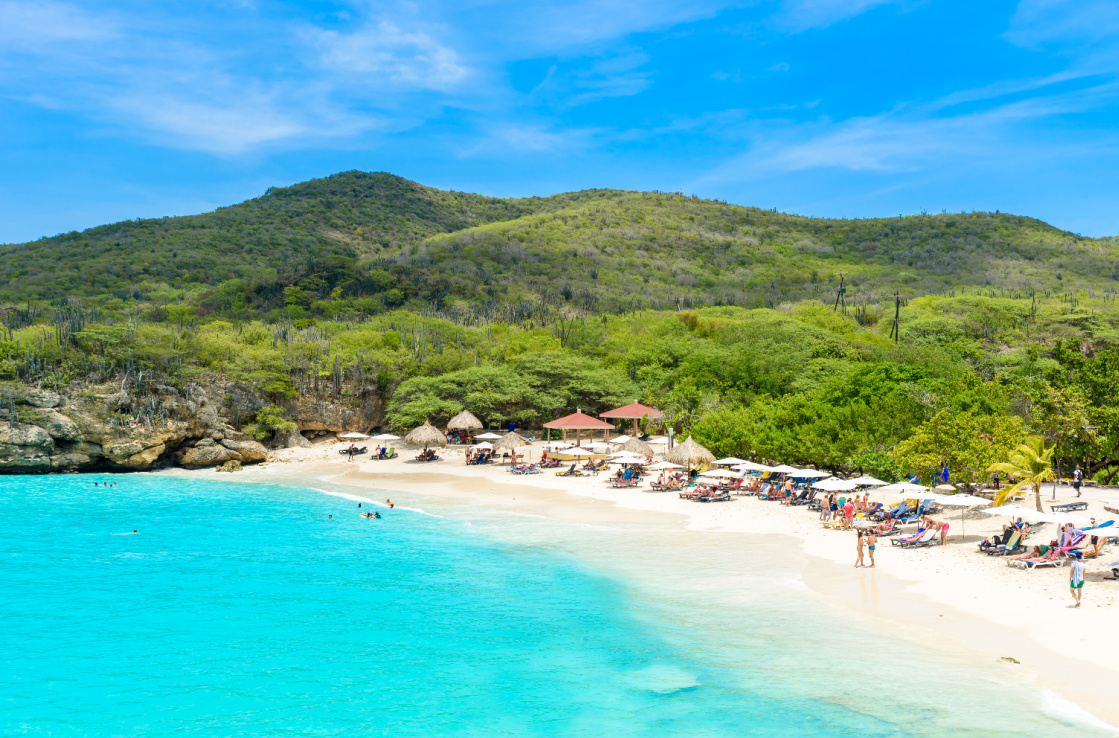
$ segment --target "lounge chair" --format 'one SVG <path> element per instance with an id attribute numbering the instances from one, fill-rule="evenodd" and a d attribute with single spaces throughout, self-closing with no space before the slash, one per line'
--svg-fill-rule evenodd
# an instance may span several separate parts
<path id="1" fill-rule="evenodd" d="M 638 482 L 636 478 L 627 479 L 619 479 L 615 478 L 610 480 L 610 486 L 616 488 L 634 487 L 638 486 Z"/>
<path id="2" fill-rule="evenodd" d="M 924 547 L 939 544 L 938 540 L 939 532 L 936 528 L 930 527 L 917 539 L 903 540 L 899 540 L 899 545 L 904 548 L 911 548 Z"/>
<path id="3" fill-rule="evenodd" d="M 555 476 L 568 477 L 572 476 L 579 477 L 583 476 L 583 472 L 577 469 L 575 464 L 573 463 L 568 470 L 564 471 L 555 472 Z"/>
<path id="4" fill-rule="evenodd" d="M 990 556 L 1004 556 L 1011 554 L 1018 553 L 1023 548 L 1022 541 L 1023 536 L 1020 531 L 1011 528 L 1005 544 L 996 545 L 982 550 Z"/>
<path id="5" fill-rule="evenodd" d="M 707 502 L 730 501 L 731 497 L 729 493 L 723 492 L 720 494 L 713 494 L 699 495 L 695 500 L 699 502 Z"/>
<path id="6" fill-rule="evenodd" d="M 924 535 L 931 529 L 920 528 L 914 533 L 910 535 L 894 539 L 891 540 L 892 545 L 901 546 L 920 539 Z"/>
<path id="7" fill-rule="evenodd" d="M 682 499 L 687 499 L 694 500 L 699 497 L 699 492 L 686 489 L 679 491 L 679 497 Z"/>
<path id="8" fill-rule="evenodd" d="M 1052 505 L 1050 506 L 1052 512 L 1070 512 L 1078 510 L 1086 510 L 1089 504 L 1085 501 L 1077 501 L 1079 502 L 1074 502 Z"/>
<path id="9" fill-rule="evenodd" d="M 1050 549 L 1049 553 L 1044 558 L 1030 559 L 1021 559 L 1010 562 L 1011 564 L 1028 570 L 1032 570 L 1037 568 L 1058 567 L 1062 566 L 1066 558 L 1062 556 L 1060 548 L 1055 547 Z"/>

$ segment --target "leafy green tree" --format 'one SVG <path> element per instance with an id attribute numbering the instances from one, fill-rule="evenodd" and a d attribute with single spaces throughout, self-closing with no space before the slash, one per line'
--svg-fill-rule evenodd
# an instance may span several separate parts
<path id="1" fill-rule="evenodd" d="M 1004 459 L 1009 450 L 1023 441 L 1026 435 L 1021 419 L 1015 416 L 979 416 L 969 412 L 957 413 L 945 409 L 916 429 L 912 436 L 898 444 L 892 456 L 902 470 L 915 474 L 923 480 L 931 480 L 942 468 L 947 467 L 955 480 L 972 484 L 978 483 L 995 460 Z"/>
<path id="2" fill-rule="evenodd" d="M 260 441 L 271 441 L 276 439 L 277 434 L 290 432 L 296 429 L 296 424 L 283 416 L 283 409 L 274 405 L 268 405 L 257 412 L 256 416 L 253 422 L 245 426 L 243 431 Z"/>
<path id="3" fill-rule="evenodd" d="M 994 505 L 1001 506 L 1016 496 L 1021 489 L 1028 487 L 1033 489 L 1036 510 L 1042 513 L 1041 488 L 1043 483 L 1055 479 L 1053 464 L 1055 446 L 1048 445 L 1042 436 L 1031 436 L 1009 452 L 1007 460 L 991 464 L 988 471 L 1004 473 L 1018 481 L 1014 484 L 999 490 L 995 498 Z"/>

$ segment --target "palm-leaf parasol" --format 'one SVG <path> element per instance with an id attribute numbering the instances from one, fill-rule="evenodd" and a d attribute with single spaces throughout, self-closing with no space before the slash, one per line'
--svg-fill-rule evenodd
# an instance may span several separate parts
<path id="1" fill-rule="evenodd" d="M 650 457 L 654 455 L 654 450 L 650 445 L 636 438 L 630 438 L 618 447 L 624 451 L 629 451 L 646 457 Z"/>
<path id="2" fill-rule="evenodd" d="M 669 450 L 664 455 L 664 460 L 673 463 L 692 469 L 715 462 L 715 457 L 712 453 L 689 437 L 688 439 Z"/>
<path id="3" fill-rule="evenodd" d="M 514 432 L 511 432 L 506 434 L 501 438 L 493 443 L 493 448 L 494 452 L 507 450 L 512 451 L 523 446 L 532 445 L 525 438 Z"/>
<path id="4" fill-rule="evenodd" d="M 460 431 L 479 430 L 484 427 L 483 423 L 475 416 L 467 410 L 464 410 L 449 421 L 447 427 L 447 431 Z"/>
<path id="5" fill-rule="evenodd" d="M 423 447 L 425 450 L 434 446 L 444 447 L 448 444 L 443 433 L 429 423 L 425 422 L 424 424 L 409 432 L 404 438 L 405 443 L 412 446 Z"/>

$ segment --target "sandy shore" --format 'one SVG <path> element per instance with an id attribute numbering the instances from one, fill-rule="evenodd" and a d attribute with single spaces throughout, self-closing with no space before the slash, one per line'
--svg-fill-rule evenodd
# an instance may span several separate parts
<path id="1" fill-rule="evenodd" d="M 466 467 L 461 450 L 446 449 L 442 461 L 425 464 L 411 461 L 411 453 L 392 461 L 346 461 L 332 443 L 308 449 L 290 449 L 277 454 L 271 463 L 247 471 L 247 476 L 324 479 L 356 488 L 394 490 L 397 504 L 413 504 L 423 497 L 456 498 L 478 506 L 545 516 L 557 520 L 608 525 L 641 525 L 688 530 L 698 535 L 732 534 L 784 538 L 799 542 L 805 553 L 822 561 L 804 580 L 816 595 L 849 611 L 857 619 L 927 646 L 969 651 L 1002 667 L 1001 657 L 1014 657 L 1022 664 L 1005 671 L 1013 677 L 1047 688 L 1110 726 L 1119 726 L 1119 701 L 1114 699 L 1114 684 L 1119 683 L 1119 642 L 1115 637 L 1119 582 L 1110 579 L 1108 563 L 1119 560 L 1119 548 L 1106 549 L 1099 560 L 1088 561 L 1083 607 L 1074 610 L 1068 588 L 1068 569 L 1025 571 L 976 552 L 977 541 L 1000 530 L 1004 518 L 971 512 L 965 519 L 966 536 L 962 536 L 958 509 L 938 515 L 952 524 L 948 546 L 904 551 L 881 539 L 876 569 L 854 569 L 855 537 L 851 532 L 825 530 L 809 510 L 741 497 L 727 503 L 701 504 L 680 499 L 676 494 L 609 487 L 606 476 L 564 479 L 550 472 L 529 476 L 510 474 L 500 466 Z M 1083 495 L 1090 508 L 1084 515 L 1102 521 L 1118 517 L 1103 510 L 1105 502 L 1119 502 L 1119 489 L 1087 489 Z M 1058 490 L 1058 502 L 1072 500 L 1075 492 L 1065 486 Z M 1054 526 L 1047 526 L 1031 543 L 1047 542 Z"/>

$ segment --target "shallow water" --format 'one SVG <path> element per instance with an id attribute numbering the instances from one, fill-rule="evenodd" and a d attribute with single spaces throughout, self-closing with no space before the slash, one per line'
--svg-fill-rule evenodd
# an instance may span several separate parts
<path id="1" fill-rule="evenodd" d="M 1041 709 L 1042 691 L 1007 683 L 995 668 L 980 668 L 846 623 L 798 584 L 803 561 L 770 544 L 718 538 L 685 549 L 674 531 L 595 527 L 473 510 L 459 503 L 433 501 L 430 515 L 398 508 L 373 521 L 357 517 L 357 499 L 272 484 L 224 483 L 169 475 L 7 477 L 0 506 L 0 735 L 148 736 L 557 735 L 663 736 L 784 735 L 931 735 L 945 733 L 1083 735 L 1091 730 Z M 93 488 L 108 479 L 118 486 Z"/>

